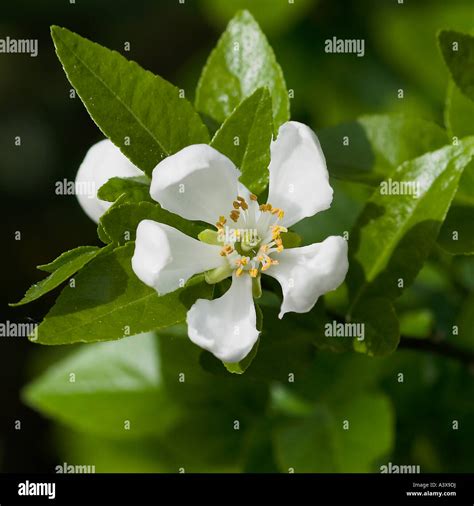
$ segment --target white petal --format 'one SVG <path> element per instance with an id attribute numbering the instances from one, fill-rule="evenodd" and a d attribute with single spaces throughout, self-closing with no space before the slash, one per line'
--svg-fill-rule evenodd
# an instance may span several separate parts
<path id="1" fill-rule="evenodd" d="M 239 189 L 238 179 L 241 173 L 229 159 L 210 146 L 203 144 L 187 146 L 177 153 L 162 160 L 155 168 L 153 172 L 150 194 L 164 208 L 189 220 L 200 220 L 214 225 L 221 215 L 228 215 L 232 209 L 232 202 L 236 199 Z"/>
<path id="2" fill-rule="evenodd" d="M 97 198 L 97 192 L 103 184 L 113 177 L 131 177 L 143 175 L 143 172 L 130 162 L 110 140 L 106 139 L 93 145 L 88 151 L 77 173 L 75 182 L 76 188 L 76 195 L 81 206 L 88 216 L 97 223 L 102 214 L 110 207 L 111 203 L 103 201 Z"/>
<path id="3" fill-rule="evenodd" d="M 135 250 L 132 259 L 132 268 L 139 279 L 150 287 L 155 288 L 160 295 L 171 292 L 181 287 L 191 276 L 219 266 L 225 261 L 220 254 L 220 247 L 206 244 L 188 236 L 173 227 L 150 220 L 144 220 L 139 223 L 136 235 Z"/>
<path id="4" fill-rule="evenodd" d="M 283 299 L 279 316 L 281 319 L 285 313 L 290 312 L 303 313 L 311 310 L 320 296 L 327 292 L 335 289 L 343 282 L 348 270 L 347 243 L 341 236 L 330 236 L 322 242 L 303 247 L 284 250 L 276 257 L 279 263 L 269 268 L 265 273 L 277 279 L 282 287 Z"/>
<path id="5" fill-rule="evenodd" d="M 216 357 L 225 362 L 236 363 L 243 359 L 251 350 L 258 338 L 259 333 L 256 327 L 256 313 L 252 295 L 252 279 L 247 275 L 238 277 L 234 274 L 231 287 L 222 297 L 211 301 L 200 299 L 192 306 L 187 315 L 188 333 L 190 339 L 199 346 L 213 353 Z"/>
<path id="6" fill-rule="evenodd" d="M 315 214 L 330 207 L 333 193 L 329 180 L 325 158 L 318 139 L 314 132 L 304 124 L 292 121 L 285 123 L 280 127 L 277 139 L 271 143 L 271 161 L 269 167 L 269 192 L 268 201 L 272 206 L 283 209 L 285 213 L 282 224 L 289 227 L 304 218 Z"/>

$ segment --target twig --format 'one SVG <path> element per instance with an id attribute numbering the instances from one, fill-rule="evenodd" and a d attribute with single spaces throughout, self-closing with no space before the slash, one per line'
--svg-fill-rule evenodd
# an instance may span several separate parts
<path id="1" fill-rule="evenodd" d="M 474 373 L 474 353 L 468 350 L 458 348 L 447 342 L 443 341 L 437 341 L 431 338 L 425 339 L 421 339 L 402 336 L 400 339 L 399 349 L 409 349 L 424 352 L 428 352 L 457 360 L 468 367 Z"/>

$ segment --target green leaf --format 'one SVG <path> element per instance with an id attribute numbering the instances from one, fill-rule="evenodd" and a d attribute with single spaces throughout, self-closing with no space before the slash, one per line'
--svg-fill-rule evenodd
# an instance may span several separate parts
<path id="1" fill-rule="evenodd" d="M 158 348 L 155 336 L 151 333 L 129 337 L 118 342 L 99 343 L 78 349 L 71 355 L 49 369 L 24 390 L 23 396 L 27 403 L 44 414 L 78 430 L 116 438 L 135 438 L 139 435 L 163 432 L 175 423 L 179 410 L 170 400 L 164 389 Z M 127 420 L 130 424 L 130 429 L 126 428 Z"/>
<path id="2" fill-rule="evenodd" d="M 259 88 L 252 95 L 241 102 L 228 118 L 224 122 L 211 141 L 211 145 L 216 149 L 230 158 L 241 171 L 240 181 L 252 192 L 258 195 L 267 187 L 269 177 L 268 166 L 270 162 L 270 143 L 272 139 L 272 103 L 268 88 Z"/>
<path id="3" fill-rule="evenodd" d="M 422 338 L 429 337 L 434 324 L 434 317 L 433 312 L 428 309 L 418 309 L 403 312 L 400 317 L 400 333 L 405 336 L 408 337 Z"/>
<path id="4" fill-rule="evenodd" d="M 54 260 L 46 264 L 38 265 L 37 269 L 47 272 L 52 273 L 59 268 L 72 262 L 86 254 L 91 254 L 98 251 L 98 246 L 81 246 L 63 253 L 58 257 Z"/>
<path id="5" fill-rule="evenodd" d="M 361 117 L 353 122 L 323 129 L 317 132 L 327 163 L 331 176 L 341 179 L 364 182 L 368 184 L 376 184 L 394 169 L 406 161 L 418 157 L 424 153 L 438 149 L 448 143 L 448 138 L 445 131 L 436 124 L 417 118 L 401 115 L 373 115 Z"/>
<path id="6" fill-rule="evenodd" d="M 117 52 L 112 51 L 86 39 L 64 28 L 53 26 L 51 32 L 58 56 L 69 80 L 76 90 L 92 118 L 107 137 L 139 168 L 149 175 L 160 160 L 191 144 L 206 143 L 210 140 L 207 131 L 199 116 L 185 98 L 181 98 L 179 89 L 160 77 L 142 69 L 136 62 L 129 61 Z"/>
<path id="7" fill-rule="evenodd" d="M 190 407 L 193 413 L 197 409 L 209 410 L 217 407 L 220 412 L 229 411 L 236 414 L 241 421 L 245 417 L 253 417 L 257 414 L 263 413 L 267 406 L 268 394 L 268 385 L 261 381 L 257 382 L 247 374 L 243 375 L 229 374 L 218 359 L 208 352 L 203 350 L 191 342 L 187 335 L 187 330 L 185 324 L 160 332 L 160 352 L 162 357 L 164 376 L 167 388 L 175 400 Z"/>
<path id="8" fill-rule="evenodd" d="M 72 276 L 81 269 L 89 262 L 106 251 L 106 248 L 100 248 L 92 246 L 82 246 L 61 254 L 58 258 L 48 264 L 38 266 L 38 269 L 52 273 L 48 277 L 33 285 L 28 289 L 25 295 L 19 302 L 10 304 L 10 306 L 20 306 L 31 302 L 39 298 L 57 287 Z"/>
<path id="9" fill-rule="evenodd" d="M 221 124 L 244 99 L 250 96 L 258 88 L 267 87 L 271 93 L 273 108 L 274 127 L 276 129 L 289 119 L 289 99 L 282 71 L 265 36 L 251 14 L 247 11 L 241 11 L 232 19 L 215 48 L 210 55 L 201 75 L 196 92 L 196 106 L 199 111 Z"/>
<path id="10" fill-rule="evenodd" d="M 444 250 L 451 254 L 457 255 L 474 254 L 474 234 L 473 230 L 474 218 L 474 207 L 468 206 L 452 205 L 442 226 L 439 235 L 438 242 Z"/>
<path id="11" fill-rule="evenodd" d="M 256 2 L 253 0 L 227 0 L 223 2 L 222 0 L 201 0 L 200 4 L 211 21 L 220 29 L 238 10 L 249 8 L 261 26 L 265 33 L 278 33 L 284 31 L 289 31 L 300 18 L 304 17 L 307 12 L 314 6 L 316 0 L 299 0 L 291 3 L 287 0 L 259 0 Z"/>
<path id="12" fill-rule="evenodd" d="M 380 296 L 393 299 L 399 296 L 406 287 L 410 285 L 421 268 L 435 241 L 442 223 L 446 215 L 457 188 L 460 176 L 474 153 L 474 139 L 470 138 L 458 146 L 449 146 L 404 163 L 390 176 L 387 194 L 383 194 L 383 186 L 375 191 L 357 221 L 349 241 L 349 263 L 350 267 L 347 281 L 353 308 L 362 296 Z M 419 197 L 406 191 L 403 195 L 393 194 L 400 182 L 418 185 L 410 187 Z"/>
<path id="13" fill-rule="evenodd" d="M 445 122 L 450 136 L 460 138 L 474 134 L 474 102 L 467 98 L 454 84 L 452 80 L 450 81 L 447 94 L 445 110 Z"/>
<path id="14" fill-rule="evenodd" d="M 184 321 L 187 311 L 197 298 L 209 298 L 212 293 L 212 288 L 203 281 L 203 276 L 198 276 L 189 281 L 185 287 L 163 296 L 158 296 L 155 290 L 147 286 L 138 279 L 132 270 L 131 261 L 135 243 L 129 243 L 103 255 L 91 262 L 76 276 L 74 288 L 68 285 L 63 291 L 52 308 L 38 328 L 35 342 L 51 345 L 114 340 L 127 336 L 162 328 Z"/>
<path id="15" fill-rule="evenodd" d="M 121 202 L 140 202 L 145 201 L 155 203 L 152 199 L 149 192 L 151 180 L 145 176 L 140 176 L 136 177 L 127 177 L 129 178 L 114 177 L 110 179 L 98 189 L 98 198 L 105 201 L 114 202 L 120 197 L 124 195 L 125 197 Z"/>
<path id="16" fill-rule="evenodd" d="M 100 219 L 100 223 L 110 241 L 120 244 L 135 240 L 136 232 L 139 223 L 143 220 L 147 219 L 166 224 L 175 228 L 192 237 L 197 238 L 199 234 L 205 227 L 186 220 L 160 207 L 159 204 L 146 202 L 132 203 L 125 202 L 110 208 Z"/>
<path id="17" fill-rule="evenodd" d="M 282 242 L 285 249 L 291 248 L 295 248 L 300 246 L 302 241 L 301 236 L 295 232 L 291 231 L 287 231 L 289 232 L 282 232 L 281 235 Z"/>
<path id="18" fill-rule="evenodd" d="M 452 30 L 442 30 L 438 36 L 440 48 L 445 62 L 455 83 L 464 95 L 474 101 L 474 36 Z"/>
<path id="19" fill-rule="evenodd" d="M 365 353 L 371 356 L 383 356 L 394 352 L 399 344 L 400 336 L 399 322 L 396 313 L 390 300 L 384 297 L 373 297 L 363 299 L 353 308 L 350 320 L 351 324 L 358 323 L 364 325 L 364 340 L 351 339 L 353 349 L 361 353 Z"/>
<path id="20" fill-rule="evenodd" d="M 274 433 L 275 451 L 280 468 L 284 472 L 291 470 L 296 473 L 333 472 L 354 472 L 363 473 L 376 471 L 375 462 L 387 454 L 392 449 L 394 424 L 392 408 L 387 398 L 380 394 L 364 394 L 348 400 L 331 409 L 323 405 L 318 405 L 311 416 L 294 419 L 276 429 Z"/>

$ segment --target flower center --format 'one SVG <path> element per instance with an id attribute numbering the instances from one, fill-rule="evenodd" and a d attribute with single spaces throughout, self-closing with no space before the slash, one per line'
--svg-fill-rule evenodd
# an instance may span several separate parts
<path id="1" fill-rule="evenodd" d="M 273 258 L 284 249 L 280 233 L 287 233 L 287 229 L 279 224 L 284 215 L 283 210 L 273 207 L 268 203 L 259 206 L 255 195 L 250 194 L 250 203 L 239 195 L 233 203 L 233 208 L 228 216 L 229 222 L 225 216 L 220 216 L 216 226 L 218 233 L 218 241 L 222 243 L 221 255 L 226 257 L 232 270 L 239 276 L 246 272 L 254 279 L 262 272 L 277 264 L 278 260 Z"/>

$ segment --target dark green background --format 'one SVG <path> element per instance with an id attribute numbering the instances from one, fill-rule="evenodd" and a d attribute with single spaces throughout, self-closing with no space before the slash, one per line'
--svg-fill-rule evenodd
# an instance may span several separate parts
<path id="1" fill-rule="evenodd" d="M 226 13 L 215 8 L 215 3 L 254 5 L 253 12 L 267 34 L 285 74 L 288 88 L 295 90 L 291 117 L 316 129 L 351 120 L 361 114 L 399 112 L 415 114 L 442 124 L 447 73 L 436 45 L 436 31 L 444 27 L 468 31 L 474 26 L 473 0 L 406 0 L 402 6 L 395 0 L 308 0 L 292 19 L 274 17 L 262 1 L 245 2 L 188 0 L 181 6 L 177 0 L 133 1 L 40 1 L 3 2 L 0 11 L 0 37 L 39 39 L 39 56 L 0 54 L 0 198 L 2 253 L 1 321 L 40 321 L 55 299 L 55 292 L 29 306 L 12 309 L 6 303 L 20 299 L 26 288 L 42 276 L 34 267 L 77 245 L 98 243 L 94 224 L 82 212 L 74 197 L 54 195 L 55 181 L 72 179 L 88 147 L 102 137 L 78 98 L 69 98 L 70 86 L 55 55 L 49 32 L 50 24 L 62 25 L 121 53 L 185 89 L 191 98 L 201 68 L 226 23 Z M 404 351 L 384 363 L 379 383 L 395 404 L 397 422 L 396 447 L 391 462 L 420 463 L 425 471 L 472 471 L 474 458 L 472 394 L 474 381 L 466 368 L 448 359 Z M 0 471 L 50 471 L 61 458 L 52 442 L 50 424 L 20 402 L 19 390 L 46 363 L 65 353 L 64 349 L 40 349 L 22 339 L 0 338 Z M 450 293 L 450 283 L 431 296 L 429 304 L 439 319 L 449 321 L 462 302 L 458 293 Z M 365 56 L 324 54 L 324 40 L 331 37 L 365 39 Z M 398 370 L 403 370 L 413 385 L 406 390 L 397 389 L 394 378 Z M 449 429 L 450 419 L 463 418 L 463 431 L 455 435 Z M 22 147 L 14 147 L 14 136 L 22 136 Z M 22 421 L 22 431 L 14 431 L 14 420 Z M 399 100 L 396 93 L 402 87 L 406 98 Z M 15 231 L 21 231 L 22 241 L 14 241 Z M 132 46 L 129 52 L 123 50 L 126 41 Z M 347 377 L 347 389 L 354 379 Z M 229 7 L 227 20 L 234 12 Z"/>

